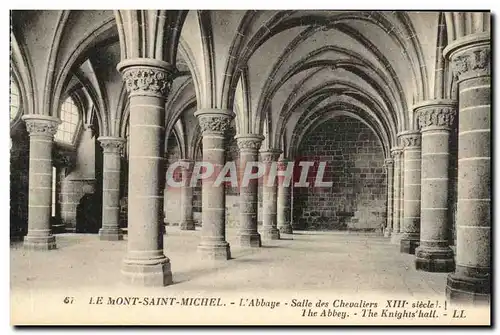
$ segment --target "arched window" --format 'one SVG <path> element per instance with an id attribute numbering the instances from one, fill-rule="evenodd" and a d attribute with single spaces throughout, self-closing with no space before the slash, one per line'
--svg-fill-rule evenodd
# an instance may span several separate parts
<path id="1" fill-rule="evenodd" d="M 17 117 L 20 110 L 20 104 L 21 102 L 19 90 L 18 86 L 11 76 L 10 84 L 11 82 L 10 89 L 10 120 L 13 121 Z"/>
<path id="2" fill-rule="evenodd" d="M 74 101 L 71 97 L 68 97 L 61 106 L 60 113 L 60 117 L 62 122 L 59 126 L 57 132 L 55 136 L 55 140 L 61 142 L 72 144 L 76 133 L 79 122 L 79 111 Z"/>

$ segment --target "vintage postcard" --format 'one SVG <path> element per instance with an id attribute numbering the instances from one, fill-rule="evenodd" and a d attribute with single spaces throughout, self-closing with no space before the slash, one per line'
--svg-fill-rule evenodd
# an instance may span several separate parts
<path id="1" fill-rule="evenodd" d="M 283 10 L 11 10 L 10 20 L 10 318 L 13 325 L 491 325 L 492 277 L 491 192 L 491 15 L 489 11 Z"/>

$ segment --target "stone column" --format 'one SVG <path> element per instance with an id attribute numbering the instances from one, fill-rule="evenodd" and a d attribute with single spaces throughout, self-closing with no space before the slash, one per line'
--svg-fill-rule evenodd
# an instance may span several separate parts
<path id="1" fill-rule="evenodd" d="M 393 165 L 394 161 L 390 158 L 385 159 L 385 164 L 387 175 L 387 220 L 386 227 L 384 231 L 384 237 L 390 237 L 392 233 L 393 227 L 393 170 Z"/>
<path id="2" fill-rule="evenodd" d="M 281 152 L 280 150 L 269 150 L 261 152 L 261 159 L 265 166 L 266 172 L 263 181 L 263 209 L 262 214 L 263 220 L 262 235 L 263 239 L 272 240 L 280 239 L 280 232 L 277 228 L 277 183 L 276 178 L 273 183 L 269 187 L 268 182 L 273 161 L 276 164 Z"/>
<path id="3" fill-rule="evenodd" d="M 391 153 L 393 157 L 394 163 L 394 168 L 393 175 L 394 173 L 393 191 L 393 228 L 391 234 L 391 243 L 399 245 L 401 238 L 401 226 L 402 200 L 401 202 L 402 194 L 402 162 L 402 148 L 398 147 L 391 148 Z"/>
<path id="4" fill-rule="evenodd" d="M 421 192 L 421 136 L 419 131 L 407 131 L 401 134 L 401 138 L 403 146 L 404 172 L 403 192 L 404 202 L 404 217 L 400 248 L 401 253 L 414 254 L 416 247 L 418 247 L 420 239 L 420 210 L 421 206 L 420 202 Z"/>
<path id="5" fill-rule="evenodd" d="M 491 214 L 491 128 L 490 47 L 490 34 L 486 33 L 467 36 L 448 45 L 444 52 L 451 60 L 454 73 L 458 80 L 459 101 L 458 148 L 458 189 L 456 267 L 455 272 L 448 276 L 446 292 L 451 301 L 461 301 L 471 303 L 490 301 Z"/>
<path id="6" fill-rule="evenodd" d="M 455 102 L 448 100 L 436 100 L 423 102 L 414 108 L 421 129 L 422 155 L 421 173 L 422 177 L 421 198 L 421 214 L 420 245 L 416 250 L 416 269 L 432 272 L 450 272 L 454 270 L 454 257 L 453 252 L 449 246 L 448 234 L 449 230 L 448 215 L 448 195 L 449 147 L 450 131 L 456 116 Z"/>
<path id="7" fill-rule="evenodd" d="M 277 227 L 281 234 L 293 234 L 293 231 L 291 223 L 291 190 L 293 181 L 291 181 L 290 185 L 286 185 L 282 182 L 278 182 L 277 201 Z M 278 171 L 285 171 L 287 167 L 289 161 L 281 158 L 278 162 Z"/>
<path id="8" fill-rule="evenodd" d="M 121 158 L 121 154 L 126 140 L 122 138 L 112 137 L 99 137 L 98 139 L 103 149 L 103 188 L 102 221 L 102 227 L 99 231 L 99 236 L 101 240 L 115 241 L 123 239 L 123 235 L 119 226 L 120 204 L 120 180 Z"/>
<path id="9" fill-rule="evenodd" d="M 258 199 L 258 179 L 249 180 L 248 187 L 241 184 L 242 178 L 240 178 L 240 223 L 238 235 L 239 242 L 242 247 L 261 247 L 261 237 L 258 232 L 257 223 Z M 264 137 L 261 135 L 250 135 L 240 135 L 236 136 L 237 144 L 240 151 L 240 176 L 243 177 L 242 173 L 246 170 L 246 163 L 258 163 L 258 152 Z M 258 168 L 253 167 L 253 173 Z"/>
<path id="10" fill-rule="evenodd" d="M 25 122 L 30 139 L 29 152 L 29 183 L 28 206 L 28 232 L 24 239 L 24 247 L 28 249 L 37 250 L 51 250 L 56 248 L 55 236 L 53 236 L 51 231 L 52 175 L 52 151 L 54 136 L 60 123 L 59 119 L 47 116 L 30 114 L 22 117 Z"/>
<path id="11" fill-rule="evenodd" d="M 401 144 L 401 139 L 400 135 L 398 135 L 400 147 L 401 147 L 400 160 L 400 181 L 399 202 L 399 220 L 400 226 L 399 241 L 399 245 L 402 236 L 404 223 L 404 196 L 405 192 L 404 188 L 405 176 L 405 169 L 404 154 L 403 147 Z"/>
<path id="12" fill-rule="evenodd" d="M 128 201 L 128 247 L 127 254 L 123 262 L 122 272 L 126 282 L 143 286 L 165 286 L 172 283 L 170 260 L 164 255 L 163 246 L 162 221 L 164 181 L 164 164 L 163 151 L 165 131 L 165 99 L 169 91 L 172 78 L 173 69 L 170 64 L 159 60 L 143 58 L 125 60 L 119 63 L 117 67 L 122 74 L 129 95 L 130 103 L 129 168 Z"/>
<path id="13" fill-rule="evenodd" d="M 181 160 L 185 162 L 190 165 L 187 167 L 183 165 L 181 168 L 182 179 L 183 185 L 180 190 L 181 192 L 181 209 L 180 230 L 195 230 L 195 223 L 193 219 L 193 189 L 190 185 L 190 182 L 193 170 L 194 165 L 194 161 L 186 159 Z"/>
<path id="14" fill-rule="evenodd" d="M 231 258 L 230 251 L 230 244 L 226 241 L 225 222 L 225 184 L 215 185 L 216 177 L 223 167 L 225 163 L 225 135 L 230 126 L 231 121 L 234 117 L 234 113 L 230 110 L 216 109 L 203 109 L 198 111 L 194 114 L 198 119 L 202 133 L 203 155 L 203 162 L 211 164 L 214 168 L 214 172 L 212 176 L 202 180 L 202 237 L 198 249 L 203 258 L 213 260 L 226 260 Z"/>

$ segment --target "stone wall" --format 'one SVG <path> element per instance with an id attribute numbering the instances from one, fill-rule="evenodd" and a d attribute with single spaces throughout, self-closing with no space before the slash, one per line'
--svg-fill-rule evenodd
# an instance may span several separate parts
<path id="1" fill-rule="evenodd" d="M 60 219 L 67 232 L 77 232 L 77 211 L 83 196 L 87 194 L 96 194 L 96 180 L 93 178 L 76 178 L 65 175 L 65 170 L 61 171 L 58 171 L 58 184 L 56 187 L 58 191 L 58 205 L 60 209 Z M 79 232 L 88 232 L 97 233 L 94 227 L 80 227 Z M 94 212 L 102 208 L 96 200 L 91 203 L 95 209 Z M 95 213 L 96 219 L 100 217 L 99 213 Z"/>
<path id="2" fill-rule="evenodd" d="M 296 165 L 300 160 L 316 162 L 308 175 L 309 187 L 294 187 L 293 214 L 293 221 L 296 229 L 339 230 L 347 229 L 358 230 L 380 230 L 386 219 L 387 191 L 383 149 L 376 135 L 363 123 L 353 118 L 341 116 L 323 123 L 307 134 L 300 145 Z M 326 166 L 323 181 L 328 182 L 333 182 L 333 187 L 315 187 L 314 183 L 319 162 L 325 162 Z M 298 181 L 298 172 L 294 178 Z"/>
<path id="3" fill-rule="evenodd" d="M 294 188 L 294 222 L 296 228 L 319 229 L 340 229 L 373 230 L 379 229 L 384 224 L 386 215 L 386 173 L 384 167 L 384 157 L 382 148 L 375 134 L 360 121 L 346 117 L 340 117 L 323 124 L 306 137 L 300 148 L 300 159 L 326 162 L 325 181 L 334 181 L 333 188 Z M 178 226 L 180 218 L 180 191 L 168 188 L 165 197 L 165 224 Z M 237 227 L 239 220 L 239 190 L 226 183 L 226 223 L 228 227 Z M 181 153 L 174 137 L 168 139 L 167 158 L 167 167 L 181 158 Z M 195 220 L 200 224 L 201 216 L 201 184 L 193 190 L 193 207 Z M 238 164 L 239 153 L 236 142 L 229 136 L 227 141 L 226 162 L 234 161 Z M 312 182 L 316 172 L 317 165 L 311 169 L 310 181 Z M 258 219 L 261 223 L 261 194 L 259 194 L 259 212 Z"/>
<path id="4" fill-rule="evenodd" d="M 55 226 L 63 226 L 65 231 L 72 232 L 83 232 L 96 233 L 101 225 L 102 205 L 102 163 L 102 153 L 98 142 L 95 135 L 89 127 L 80 133 L 80 137 L 77 143 L 75 165 L 70 168 L 59 167 L 57 170 L 57 216 Z M 85 214 L 85 222 L 77 222 L 78 210 Z M 81 199 L 85 196 L 90 199 Z"/>

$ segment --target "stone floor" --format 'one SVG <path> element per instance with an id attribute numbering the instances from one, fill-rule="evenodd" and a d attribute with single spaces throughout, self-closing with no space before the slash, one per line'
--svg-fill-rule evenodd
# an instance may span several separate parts
<path id="1" fill-rule="evenodd" d="M 373 292 L 411 295 L 432 294 L 444 295 L 446 275 L 416 271 L 414 267 L 414 256 L 399 253 L 399 246 L 390 244 L 387 238 L 369 233 L 329 232 L 311 232 L 299 231 L 292 235 L 284 235 L 282 240 L 265 242 L 261 249 L 243 249 L 238 247 L 235 240 L 236 230 L 228 230 L 228 240 L 231 245 L 232 260 L 214 263 L 202 262 L 195 251 L 200 238 L 200 231 L 181 231 L 176 227 L 168 227 L 165 239 L 165 253 L 171 259 L 174 285 L 156 290 L 224 291 L 231 290 L 245 291 L 260 290 L 327 290 L 339 293 L 350 293 Z M 73 288 L 118 287 L 122 285 L 120 271 L 121 261 L 126 251 L 126 241 L 114 242 L 99 241 L 97 235 L 74 234 L 59 234 L 57 238 L 58 249 L 48 252 L 30 252 L 23 250 L 20 242 L 11 244 L 11 290 Z"/>

